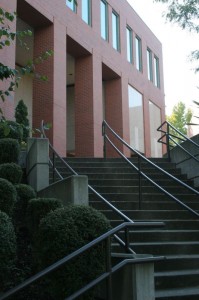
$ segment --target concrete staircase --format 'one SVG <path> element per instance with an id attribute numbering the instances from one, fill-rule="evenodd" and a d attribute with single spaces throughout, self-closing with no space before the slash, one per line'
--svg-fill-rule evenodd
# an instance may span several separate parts
<path id="1" fill-rule="evenodd" d="M 119 209 L 134 221 L 162 221 L 166 224 L 164 228 L 147 230 L 131 231 L 130 236 L 131 246 L 136 253 L 143 254 L 164 255 L 167 260 L 159 262 L 155 265 L 155 280 L 156 300 L 190 299 L 199 299 L 199 220 L 189 212 L 162 193 L 145 180 L 142 180 L 142 197 L 141 208 L 139 211 L 138 180 L 138 176 L 136 172 L 120 159 L 109 159 L 91 158 L 87 159 L 79 158 L 67 158 L 66 160 L 77 173 L 88 175 L 90 185 L 94 188 Z M 193 209 L 199 212 L 199 197 L 189 192 L 169 179 L 146 163 L 142 163 L 142 170 L 149 176 L 179 198 Z M 118 225 L 122 221 L 98 199 L 94 194 L 90 194 L 89 199 L 90 205 L 104 213 L 111 221 L 112 226 Z M 180 170 L 175 168 L 175 164 L 170 163 L 165 159 L 150 159 L 154 162 L 172 174 L 192 186 L 192 181 L 187 180 L 186 176 L 181 174 Z M 70 176 L 66 169 L 61 167 L 59 169 L 64 177 Z M 120 252 L 118 244 L 113 244 L 113 252 Z M 135 157 L 130 160 L 136 162 Z"/>

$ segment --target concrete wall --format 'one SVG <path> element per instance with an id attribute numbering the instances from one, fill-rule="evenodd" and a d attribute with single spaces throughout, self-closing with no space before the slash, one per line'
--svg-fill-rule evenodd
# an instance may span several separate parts
<path id="1" fill-rule="evenodd" d="M 192 158 L 178 146 L 177 146 L 173 149 L 172 149 L 170 153 L 171 157 L 171 161 L 176 163 L 178 167 L 180 167 L 182 171 L 182 172 L 187 174 L 188 178 L 193 178 L 194 180 L 194 184 L 197 188 L 199 185 L 199 162 L 196 161 Z M 198 160 L 199 160 L 199 134 L 191 138 L 191 140 L 198 144 L 198 148 L 193 144 L 192 144 L 188 141 L 182 143 L 183 148 L 185 149 L 193 155 Z"/>

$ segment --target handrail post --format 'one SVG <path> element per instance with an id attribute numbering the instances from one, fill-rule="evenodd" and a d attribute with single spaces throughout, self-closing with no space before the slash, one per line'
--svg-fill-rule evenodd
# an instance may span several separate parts
<path id="1" fill-rule="evenodd" d="M 53 166 L 52 165 L 53 169 L 53 182 L 55 182 L 55 155 L 53 151 L 53 156 L 52 160 Z"/>
<path id="2" fill-rule="evenodd" d="M 129 243 L 130 245 L 129 238 L 129 228 L 127 227 L 125 227 L 125 249 L 127 254 L 129 251 Z"/>
<path id="3" fill-rule="evenodd" d="M 141 159 L 142 158 L 138 157 L 138 162 L 139 176 L 139 204 L 138 209 L 141 210 L 142 200 L 142 183 L 141 168 Z"/>
<path id="4" fill-rule="evenodd" d="M 170 144 L 169 146 L 170 140 L 170 132 L 169 125 L 167 122 L 167 127 L 166 138 L 167 150 L 167 154 L 169 161 L 171 160 L 170 153 Z"/>
<path id="5" fill-rule="evenodd" d="M 107 237 L 106 242 L 106 271 L 110 273 L 111 272 L 111 237 L 109 237 L 111 236 Z M 109 275 L 106 281 L 106 293 L 107 299 L 112 300 L 112 275 L 110 274 L 110 277 Z"/>
<path id="6" fill-rule="evenodd" d="M 106 130 L 105 126 L 106 126 L 104 121 L 103 120 L 102 127 L 102 134 L 104 139 L 103 150 L 103 155 L 106 160 Z"/>

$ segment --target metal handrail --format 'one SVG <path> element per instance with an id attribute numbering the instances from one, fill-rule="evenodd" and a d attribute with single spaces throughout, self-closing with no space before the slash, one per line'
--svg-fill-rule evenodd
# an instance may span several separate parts
<path id="1" fill-rule="evenodd" d="M 70 170 L 73 175 L 78 175 L 78 173 L 61 157 L 56 151 L 53 147 L 49 141 L 49 147 L 53 154 L 53 159 L 49 159 L 49 162 L 53 169 L 59 177 L 60 180 L 64 179 L 58 170 L 55 166 L 55 156 Z M 109 208 L 113 210 L 116 214 L 122 218 L 124 222 L 129 222 L 134 223 L 134 221 L 123 213 L 112 204 L 100 194 L 91 186 L 88 183 L 88 187 L 91 192 L 92 192 L 99 198 L 107 205 L 109 206 Z M 44 125 L 44 121 L 42 121 L 41 126 L 41 130 L 42 134 L 46 139 L 45 129 L 44 131 L 45 126 Z"/>
<path id="2" fill-rule="evenodd" d="M 102 129 L 102 133 L 104 137 L 104 145 L 105 157 L 106 155 L 106 141 L 108 141 L 121 157 L 124 158 L 127 163 L 136 170 L 141 177 L 143 177 L 148 180 L 155 186 L 164 193 L 179 204 L 196 216 L 199 217 L 199 213 L 198 213 L 190 207 L 184 203 L 176 197 L 167 191 L 158 184 L 144 173 L 144 172 L 141 171 L 141 166 L 140 159 L 141 159 L 148 163 L 156 169 L 160 171 L 167 176 L 189 190 L 195 194 L 199 196 L 199 191 L 196 190 L 180 180 L 163 169 L 148 159 L 138 151 L 129 145 L 111 128 L 105 120 L 103 122 Z M 130 150 L 139 158 L 138 163 L 138 167 L 137 167 L 125 156 L 123 154 L 113 143 L 106 134 L 106 126 L 110 131 L 117 139 L 118 140 Z"/>
<path id="3" fill-rule="evenodd" d="M 89 250 L 103 241 L 107 241 L 107 247 L 110 248 L 111 236 L 115 236 L 116 233 L 122 230 L 134 227 L 135 228 L 141 228 L 150 226 L 154 227 L 158 226 L 162 226 L 162 222 L 150 222 L 152 223 L 144 222 L 131 223 L 129 222 L 125 222 L 110 230 L 99 237 L 90 242 L 77 250 L 63 258 L 41 271 L 36 274 L 10 290 L 1 295 L 0 296 L 0 300 L 4 300 L 22 290 L 45 276 L 61 267 L 68 262 Z M 138 258 L 134 257 L 116 265 L 114 267 L 108 268 L 108 265 L 106 265 L 106 271 L 96 279 L 91 282 L 81 289 L 65 299 L 66 300 L 71 300 L 76 298 L 96 285 L 113 274 L 116 271 L 121 268 L 124 264 L 129 263 L 134 263 L 132 264 L 140 263 L 144 263 L 166 259 L 162 256 L 152 257 Z M 109 256 L 107 260 L 107 264 L 111 264 L 111 253 L 112 252 L 108 251 Z M 107 288 L 109 289 L 112 287 L 110 286 Z M 129 247 L 126 245 L 126 249 Z M 126 239 L 127 244 L 128 239 Z M 109 291 L 106 292 L 109 293 Z"/>
<path id="4" fill-rule="evenodd" d="M 167 152 L 169 160 L 170 160 L 170 154 L 171 148 L 175 147 L 169 142 L 172 141 L 175 146 L 177 146 L 191 158 L 192 158 L 197 162 L 199 162 L 199 160 L 182 146 L 182 144 L 177 142 L 176 139 L 176 138 L 181 141 L 183 142 L 187 141 L 193 145 L 199 150 L 199 145 L 195 142 L 182 133 L 177 129 L 170 123 L 168 121 L 164 121 L 156 130 L 164 134 L 158 139 L 158 143 L 159 142 L 166 145 L 167 149 Z M 179 135 L 171 134 L 170 132 L 170 128 L 173 128 L 171 129 Z M 163 129 L 163 128 L 166 124 L 166 130 Z M 177 165 L 183 162 L 181 161 L 182 162 L 178 162 Z M 166 141 L 163 140 L 166 139 Z"/>

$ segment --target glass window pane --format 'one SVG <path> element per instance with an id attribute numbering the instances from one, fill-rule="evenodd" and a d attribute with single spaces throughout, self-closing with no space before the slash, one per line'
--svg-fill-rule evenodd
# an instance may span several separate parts
<path id="1" fill-rule="evenodd" d="M 82 0 L 82 19 L 89 25 L 91 25 L 91 1 L 89 0 Z"/>
<path id="2" fill-rule="evenodd" d="M 119 50 L 119 16 L 115 13 L 113 11 L 112 16 L 112 44 L 114 49 Z"/>
<path id="3" fill-rule="evenodd" d="M 148 79 L 151 81 L 153 81 L 153 75 L 152 60 L 152 53 L 150 49 L 147 49 L 147 63 Z"/>
<path id="4" fill-rule="evenodd" d="M 107 7 L 107 3 L 103 1 L 102 0 L 100 4 L 101 16 L 101 37 L 106 40 L 108 40 L 108 26 Z"/>
<path id="5" fill-rule="evenodd" d="M 160 108 L 159 108 L 150 101 L 149 102 L 149 107 L 150 125 L 150 131 L 151 149 L 151 156 L 154 157 L 162 157 L 162 144 L 161 144 L 157 142 L 160 137 L 161 137 L 161 133 L 156 129 L 159 127 L 161 123 L 161 115 Z"/>
<path id="6" fill-rule="evenodd" d="M 143 110 L 143 98 L 141 93 L 140 93 L 131 86 L 129 84 L 128 88 L 129 108 L 129 116 L 130 136 L 130 145 L 137 150 L 143 153 L 145 152 L 144 139 L 144 124 L 143 119 L 144 121 Z"/>
<path id="7" fill-rule="evenodd" d="M 136 66 L 137 70 L 142 71 L 142 54 L 141 43 L 141 39 L 138 37 L 137 36 L 135 40 L 136 54 Z"/>
<path id="8" fill-rule="evenodd" d="M 154 57 L 154 83 L 156 87 L 160 87 L 160 82 L 159 67 L 159 59 L 156 57 Z"/>
<path id="9" fill-rule="evenodd" d="M 75 0 L 70 0 L 72 1 L 66 0 L 66 4 L 69 8 L 75 12 L 76 12 L 76 9 Z"/>
<path id="10" fill-rule="evenodd" d="M 132 30 L 128 27 L 126 28 L 127 40 L 127 59 L 131 64 L 133 59 L 132 54 Z"/>

